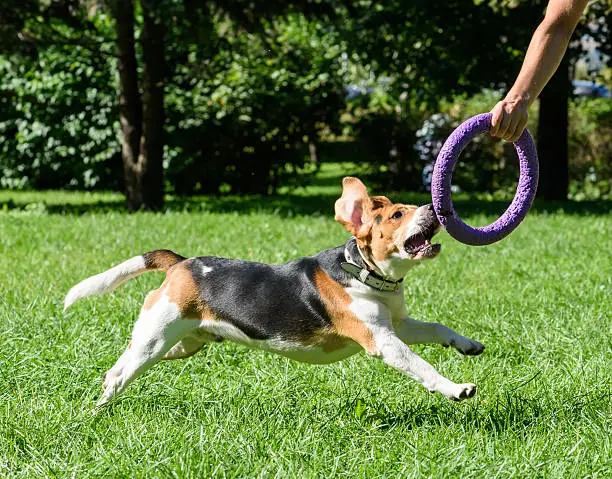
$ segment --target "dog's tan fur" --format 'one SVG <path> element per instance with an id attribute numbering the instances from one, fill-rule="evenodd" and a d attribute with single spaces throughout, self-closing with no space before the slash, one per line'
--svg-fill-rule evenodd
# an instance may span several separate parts
<path id="1" fill-rule="evenodd" d="M 333 325 L 333 333 L 356 342 L 368 352 L 370 353 L 374 351 L 375 347 L 374 339 L 372 333 L 349 308 L 352 301 L 352 299 L 343 287 L 322 270 L 318 270 L 315 274 L 315 285 L 324 302 L 328 313 Z"/>

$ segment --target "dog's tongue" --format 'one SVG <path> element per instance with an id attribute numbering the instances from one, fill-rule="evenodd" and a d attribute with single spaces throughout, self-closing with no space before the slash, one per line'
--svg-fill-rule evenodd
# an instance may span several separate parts
<path id="1" fill-rule="evenodd" d="M 405 245 L 406 249 L 412 252 L 417 252 L 419 251 L 429 244 L 428 240 L 422 237 L 413 237 L 407 240 Z"/>

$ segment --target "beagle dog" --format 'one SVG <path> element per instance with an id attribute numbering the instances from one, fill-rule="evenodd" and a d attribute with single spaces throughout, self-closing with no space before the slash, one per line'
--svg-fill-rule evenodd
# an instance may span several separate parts
<path id="1" fill-rule="evenodd" d="M 474 396 L 477 387 L 470 383 L 457 384 L 442 376 L 428 363 L 410 349 L 409 344 L 435 343 L 456 348 L 461 354 L 476 355 L 481 354 L 485 346 L 440 324 L 421 322 L 410 318 L 406 310 L 402 280 L 411 268 L 438 255 L 442 246 L 430 242 L 440 227 L 432 207 L 395 204 L 383 196 L 369 196 L 366 188 L 358 178 L 346 177 L 343 181 L 343 195 L 335 202 L 335 218 L 353 235 L 344 245 L 278 265 L 274 265 L 210 256 L 186 258 L 168 250 L 157 250 L 143 254 L 79 283 L 70 290 L 65 299 L 65 310 L 80 298 L 111 291 L 127 280 L 147 271 L 162 270 L 167 274 L 161 286 L 148 294 L 132 333 L 131 342 L 115 364 L 103 377 L 103 393 L 97 405 L 105 404 L 122 391 L 136 378 L 160 360 L 186 358 L 196 353 L 207 343 L 226 340 L 269 351 L 303 362 L 323 364 L 341 360 L 362 350 L 419 382 L 431 392 L 438 392 L 450 399 L 459 401 Z"/>

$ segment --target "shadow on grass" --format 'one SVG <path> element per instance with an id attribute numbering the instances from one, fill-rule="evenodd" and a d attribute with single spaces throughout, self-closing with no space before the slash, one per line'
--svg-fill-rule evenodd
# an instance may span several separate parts
<path id="1" fill-rule="evenodd" d="M 462 405 L 448 403 L 434 404 L 423 407 L 416 407 L 399 413 L 387 410 L 385 405 L 373 403 L 366 407 L 367 412 L 357 419 L 363 424 L 382 429 L 387 429 L 398 426 L 410 429 L 444 425 L 459 425 L 467 429 L 498 433 L 509 430 L 525 429 L 559 417 L 576 418 L 583 414 L 588 414 L 599 409 L 602 401 L 609 399 L 609 393 L 599 388 L 595 388 L 589 392 L 573 397 L 571 401 L 561 403 L 560 398 L 542 394 L 535 397 L 529 397 L 509 391 L 486 404 L 479 403 L 477 399 Z"/>
<path id="2" fill-rule="evenodd" d="M 164 212 L 202 212 L 225 213 L 235 212 L 239 214 L 268 213 L 288 217 L 299 215 L 317 215 L 332 216 L 337 195 L 327 194 L 302 195 L 297 194 L 267 196 L 173 197 L 167 199 Z M 127 213 L 122 199 L 101 200 L 93 202 L 78 202 L 78 198 L 73 202 L 52 202 L 52 193 L 49 193 L 51 200 L 39 202 L 21 202 L 10 199 L 0 203 L 0 211 L 18 211 L 66 215 L 77 215 L 107 213 Z M 600 215 L 609 214 L 612 210 L 612 201 L 586 201 L 582 202 L 562 201 L 548 202 L 536 200 L 532 208 L 532 212 L 548 214 L 561 213 L 572 215 Z M 490 201 L 458 196 L 454 201 L 455 208 L 461 216 L 485 215 L 500 216 L 510 203 L 505 201 Z M 393 193 L 388 195 L 392 200 L 421 205 L 432 201 L 430 196 L 426 193 Z"/>
<path id="3" fill-rule="evenodd" d="M 375 416 L 365 419 L 364 423 L 370 422 L 380 428 L 384 429 L 399 426 L 411 429 L 433 426 L 461 425 L 465 428 L 496 433 L 517 428 L 527 428 L 540 421 L 546 416 L 547 412 L 538 402 L 517 396 L 513 397 L 508 396 L 497 400 L 495 404 L 487 406 L 467 404 L 463 405 L 440 405 L 436 404 L 418 409 L 406 411 L 397 415 Z"/>

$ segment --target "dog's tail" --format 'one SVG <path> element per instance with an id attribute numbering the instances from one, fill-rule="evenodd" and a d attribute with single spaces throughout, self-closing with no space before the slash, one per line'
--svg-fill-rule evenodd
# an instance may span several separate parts
<path id="1" fill-rule="evenodd" d="M 67 309 L 79 299 L 93 295 L 106 293 L 112 291 L 124 282 L 147 271 L 160 270 L 166 271 L 174 265 L 186 259 L 182 256 L 168 250 L 156 250 L 132 258 L 104 272 L 88 278 L 79 283 L 70 289 L 64 301 L 64 311 Z"/>

